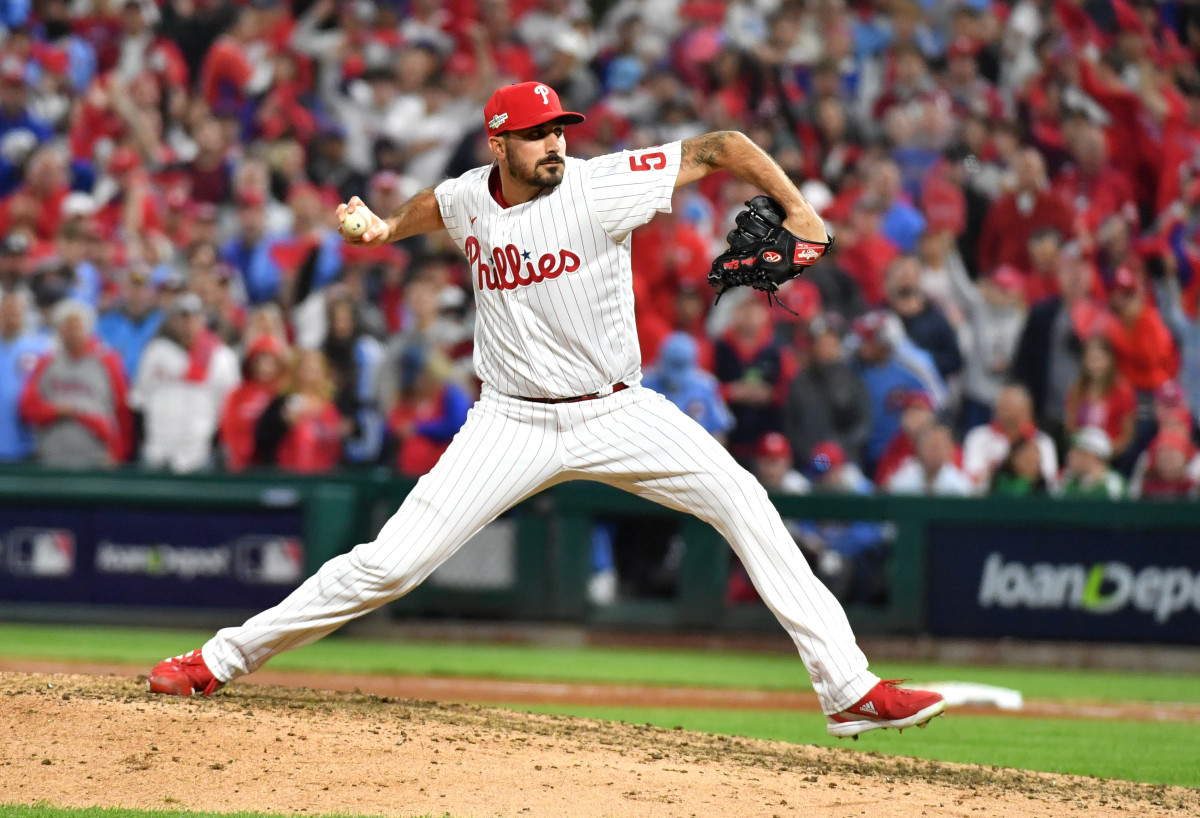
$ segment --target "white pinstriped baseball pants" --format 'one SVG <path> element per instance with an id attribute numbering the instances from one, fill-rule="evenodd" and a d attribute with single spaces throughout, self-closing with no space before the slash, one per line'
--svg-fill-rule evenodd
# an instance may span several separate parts
<path id="1" fill-rule="evenodd" d="M 731 543 L 764 601 L 793 638 L 827 715 L 856 704 L 879 679 L 870 673 L 841 606 L 811 571 L 761 486 L 700 426 L 656 392 L 638 386 L 598 399 L 573 403 L 537 404 L 486 391 L 436 466 L 423 477 L 374 540 L 330 560 L 281 603 L 249 619 L 242 626 L 223 629 L 202 647 L 204 659 L 216 677 L 224 681 L 252 672 L 278 653 L 313 642 L 353 619 L 411 591 L 487 523 L 519 501 L 557 483 L 582 478 L 606 483 L 708 521 Z"/>

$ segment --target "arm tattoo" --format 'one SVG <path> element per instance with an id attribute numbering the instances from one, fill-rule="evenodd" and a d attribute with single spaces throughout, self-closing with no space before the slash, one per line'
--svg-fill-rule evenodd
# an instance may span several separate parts
<path id="1" fill-rule="evenodd" d="M 434 195 L 435 186 L 430 186 L 420 191 L 407 201 L 401 205 L 391 214 L 391 218 L 402 219 L 412 210 L 415 205 L 419 204 L 425 197 Z"/>
<path id="2" fill-rule="evenodd" d="M 719 131 L 687 139 L 682 142 L 682 163 L 693 167 L 702 165 L 715 166 L 717 160 L 723 153 L 731 132 L 727 131 Z"/>

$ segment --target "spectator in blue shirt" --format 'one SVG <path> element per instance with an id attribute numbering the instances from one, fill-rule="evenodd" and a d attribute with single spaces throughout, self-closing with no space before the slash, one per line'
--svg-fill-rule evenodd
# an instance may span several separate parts
<path id="1" fill-rule="evenodd" d="M 923 391 L 923 383 L 907 369 L 896 361 L 892 345 L 886 332 L 887 314 L 882 311 L 875 311 L 854 320 L 852 328 L 860 343 L 856 364 L 866 386 L 871 406 L 871 429 L 864 449 L 863 464 L 868 474 L 872 473 L 887 444 L 899 428 L 906 397 L 912 391 Z"/>
<path id="2" fill-rule="evenodd" d="M 156 336 L 162 321 L 162 314 L 158 306 L 158 295 L 152 282 L 150 270 L 143 266 L 134 266 L 128 273 L 123 301 L 98 319 L 96 329 L 99 336 L 121 359 L 127 377 L 131 379 L 137 372 L 142 353 L 149 341 Z"/>
<path id="3" fill-rule="evenodd" d="M 694 338 L 685 332 L 674 332 L 663 341 L 656 364 L 645 375 L 642 385 L 663 395 L 720 440 L 734 426 L 734 419 L 720 394 L 720 386 L 715 376 L 697 367 L 698 345 Z"/>
<path id="4" fill-rule="evenodd" d="M 53 137 L 53 130 L 49 124 L 32 114 L 28 108 L 28 97 L 24 65 L 19 58 L 5 57 L 0 63 L 0 140 L 11 132 L 21 129 L 32 133 L 39 144 L 47 141 Z"/>
<path id="5" fill-rule="evenodd" d="M 12 290 L 0 296 L 0 462 L 13 462 L 26 459 L 32 454 L 34 441 L 30 431 L 20 417 L 19 402 L 27 381 L 41 356 L 50 351 L 52 344 L 48 337 L 26 332 L 27 296 L 23 290 Z"/>
<path id="6" fill-rule="evenodd" d="M 282 279 L 281 271 L 270 253 L 276 239 L 267 235 L 265 216 L 265 196 L 257 191 L 244 191 L 237 198 L 239 232 L 221 248 L 221 259 L 240 273 L 250 303 L 256 305 L 270 300 L 277 295 Z"/>
<path id="7" fill-rule="evenodd" d="M 897 245 L 905 253 L 914 253 L 918 240 L 926 230 L 926 219 L 908 199 L 903 189 L 901 172 L 897 164 L 892 159 L 884 159 L 877 164 L 871 177 L 868 195 L 873 195 L 884 203 L 884 209 L 880 229 L 882 234 Z"/>

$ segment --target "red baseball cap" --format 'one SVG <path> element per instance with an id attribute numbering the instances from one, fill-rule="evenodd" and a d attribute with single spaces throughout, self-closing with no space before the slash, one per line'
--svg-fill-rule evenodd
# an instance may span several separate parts
<path id="1" fill-rule="evenodd" d="M 907 409 L 920 407 L 932 411 L 933 407 L 932 401 L 929 395 L 925 391 L 924 390 L 910 390 L 903 398 L 903 409 Z"/>
<path id="2" fill-rule="evenodd" d="M 264 192 L 254 188 L 245 188 L 237 193 L 235 197 L 236 204 L 240 207 L 252 208 L 261 207 L 266 204 L 266 196 Z"/>
<path id="3" fill-rule="evenodd" d="M 1138 292 L 1140 283 L 1138 276 L 1132 269 L 1126 266 L 1122 265 L 1114 272 L 1111 290 L 1115 292 Z"/>
<path id="4" fill-rule="evenodd" d="M 113 151 L 109 159 L 108 166 L 109 172 L 113 174 L 121 174 L 132 170 L 141 166 L 141 158 L 136 149 L 126 146 L 120 146 Z"/>
<path id="5" fill-rule="evenodd" d="M 502 87 L 495 92 L 485 106 L 484 117 L 488 135 L 497 135 L 503 132 L 533 127 L 552 120 L 563 119 L 566 124 L 578 124 L 585 120 L 584 115 L 574 112 L 563 111 L 559 97 L 550 86 L 537 82 L 526 82 Z"/>
<path id="6" fill-rule="evenodd" d="M 833 441 L 826 441 L 815 446 L 812 450 L 812 470 L 820 475 L 846 464 L 846 454 L 839 444 Z"/>
<path id="7" fill-rule="evenodd" d="M 947 49 L 946 54 L 947 59 L 953 59 L 966 56 L 974 57 L 980 52 L 980 45 L 970 38 L 963 36 L 954 40 Z"/>
<path id="8" fill-rule="evenodd" d="M 1185 405 L 1185 395 L 1178 381 L 1173 379 L 1168 379 L 1158 386 L 1154 394 L 1155 402 L 1161 406 L 1166 407 L 1176 407 Z"/>
<path id="9" fill-rule="evenodd" d="M 1019 270 L 1011 265 L 1003 264 L 996 268 L 991 274 L 990 279 L 997 287 L 1008 292 L 1018 292 L 1024 289 L 1024 277 Z"/>
<path id="10" fill-rule="evenodd" d="M 756 455 L 760 457 L 783 458 L 792 458 L 792 452 L 791 447 L 786 437 L 778 432 L 767 432 L 758 442 L 756 449 Z"/>
<path id="11" fill-rule="evenodd" d="M 852 330 L 862 341 L 886 340 L 885 332 L 887 319 L 887 314 L 881 310 L 875 310 L 856 318 L 851 325 Z"/>

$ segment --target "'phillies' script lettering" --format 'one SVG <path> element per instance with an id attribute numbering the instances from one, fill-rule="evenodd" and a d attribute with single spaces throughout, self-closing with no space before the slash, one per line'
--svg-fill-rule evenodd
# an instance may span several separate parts
<path id="1" fill-rule="evenodd" d="M 564 249 L 555 254 L 547 252 L 538 258 L 535 265 L 528 253 L 523 253 L 511 243 L 503 248 L 497 247 L 492 252 L 490 266 L 482 260 L 481 243 L 473 236 L 469 236 L 464 245 L 469 266 L 476 271 L 480 290 L 486 289 L 490 290 L 511 289 L 557 278 L 564 273 L 572 273 L 579 269 L 580 259 L 576 254 Z"/>

